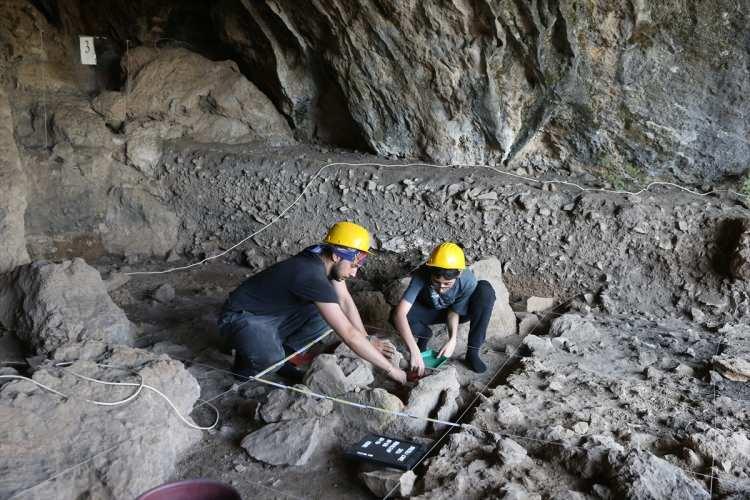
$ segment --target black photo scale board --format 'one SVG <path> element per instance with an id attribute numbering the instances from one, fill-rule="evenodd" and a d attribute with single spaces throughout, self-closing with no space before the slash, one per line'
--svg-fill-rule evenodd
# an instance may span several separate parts
<path id="1" fill-rule="evenodd" d="M 346 450 L 345 455 L 351 458 L 404 470 L 408 470 L 414 467 L 422 458 L 426 454 L 427 450 L 425 446 L 420 444 L 380 435 L 374 434 L 369 434 L 354 445 Z"/>

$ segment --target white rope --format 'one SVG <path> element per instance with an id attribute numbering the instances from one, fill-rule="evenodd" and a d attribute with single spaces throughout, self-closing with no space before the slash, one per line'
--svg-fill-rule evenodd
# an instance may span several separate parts
<path id="1" fill-rule="evenodd" d="M 183 416 L 179 410 L 169 398 L 158 389 L 143 382 L 143 378 L 138 374 L 140 379 L 139 383 L 123 382 L 111 382 L 93 378 L 80 374 L 66 368 L 73 362 L 66 362 L 64 363 L 59 363 L 53 366 L 61 368 L 72 375 L 81 379 L 102 385 L 128 387 L 136 387 L 136 390 L 126 398 L 118 401 L 102 401 L 85 398 L 79 398 L 61 392 L 31 378 L 19 375 L 0 375 L 0 379 L 13 379 L 26 380 L 65 399 L 79 399 L 92 404 L 100 406 L 117 406 L 125 404 L 135 399 L 141 392 L 144 388 L 154 392 L 166 401 L 181 421 L 191 428 L 203 431 L 213 429 L 218 423 L 220 415 L 218 409 L 209 403 L 203 402 L 199 406 L 207 404 L 215 411 L 215 420 L 211 426 L 199 426 L 191 422 Z M 112 368 L 112 366 L 106 365 L 97 365 L 107 368 Z"/>
<path id="2" fill-rule="evenodd" d="M 256 375 L 259 378 L 274 370 L 278 367 L 285 363 L 295 356 L 307 350 L 311 347 L 317 343 L 321 341 L 333 332 L 332 328 L 328 330 L 318 337 L 303 347 L 299 349 L 285 358 L 270 366 Z"/>
<path id="3" fill-rule="evenodd" d="M 193 361 L 189 359 L 173 358 L 199 366 L 207 367 L 217 371 L 223 372 L 247 379 L 242 385 L 246 384 L 247 382 L 254 381 L 281 389 L 293 391 L 311 397 L 319 399 L 325 399 L 342 404 L 362 409 L 366 409 L 403 417 L 446 425 L 453 427 L 473 427 L 479 430 L 477 427 L 467 424 L 457 424 L 452 422 L 395 411 L 342 399 L 287 385 L 252 376 L 246 376 L 227 370 L 222 369 L 209 365 Z M 236 390 L 239 386 L 219 395 L 222 396 L 227 393 Z"/>

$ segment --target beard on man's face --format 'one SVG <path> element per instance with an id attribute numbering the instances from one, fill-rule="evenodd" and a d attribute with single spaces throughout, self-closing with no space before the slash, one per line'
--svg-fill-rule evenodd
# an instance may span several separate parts
<path id="1" fill-rule="evenodd" d="M 347 277 L 341 268 L 341 264 L 337 263 L 331 268 L 331 272 L 329 274 L 329 279 L 335 280 L 341 282 L 345 281 Z"/>

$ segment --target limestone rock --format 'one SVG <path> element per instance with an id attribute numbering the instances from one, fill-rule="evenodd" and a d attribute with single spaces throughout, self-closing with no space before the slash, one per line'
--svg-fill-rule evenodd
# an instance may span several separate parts
<path id="1" fill-rule="evenodd" d="M 525 336 L 534 332 L 541 323 L 540 322 L 539 317 L 534 314 L 524 314 L 521 318 L 518 327 L 518 334 L 521 336 Z M 518 316 L 521 313 L 517 313 Z"/>
<path id="2" fill-rule="evenodd" d="M 457 379 L 457 374 L 454 367 L 450 366 L 431 375 L 421 378 L 412 389 L 404 412 L 421 417 L 431 417 L 449 421 L 454 415 L 458 407 L 457 399 L 459 395 L 460 384 Z M 401 426 L 404 433 L 425 434 L 430 427 L 429 422 L 415 419 L 402 419 Z"/>
<path id="3" fill-rule="evenodd" d="M 350 428 L 360 428 L 368 432 L 381 433 L 398 423 L 402 418 L 391 413 L 365 409 L 344 405 L 338 405 L 333 408 L 341 415 L 344 425 Z M 404 404 L 398 397 L 381 388 L 373 389 L 347 393 L 342 398 L 352 402 L 379 408 L 393 412 L 404 412 Z"/>
<path id="4" fill-rule="evenodd" d="M 201 433 L 186 426 L 160 396 L 146 390 L 130 403 L 108 409 L 72 399 L 64 401 L 27 381 L 13 381 L 0 387 L 0 471 L 4 479 L 0 484 L 0 497 L 6 498 L 34 485 L 33 496 L 39 498 L 98 498 L 106 500 L 132 498 L 172 478 L 179 456 L 199 439 Z M 144 382 L 162 391 L 185 417 L 189 414 L 200 393 L 199 385 L 180 363 L 163 356 L 155 356 L 142 350 L 118 346 L 87 360 L 85 343 L 77 352 L 72 345 L 67 346 L 71 359 L 80 359 L 68 369 L 73 372 L 103 380 L 137 382 L 141 376 Z M 106 401 L 123 399 L 133 393 L 133 387 L 115 388 L 92 384 L 46 362 L 33 373 L 33 379 L 66 393 Z M 52 481 L 44 482 L 49 477 L 85 461 L 84 465 L 69 470 Z M 108 364 L 122 368 L 104 368 L 100 364 Z M 99 454 L 109 447 L 113 448 L 105 454 Z M 97 460 L 86 460 L 98 454 Z"/>
<path id="5" fill-rule="evenodd" d="M 104 91 L 97 96 L 92 102 L 92 108 L 103 118 L 105 123 L 113 129 L 119 129 L 125 121 L 125 104 L 126 100 L 124 95 L 118 92 Z"/>
<path id="6" fill-rule="evenodd" d="M 112 135 L 101 116 L 94 111 L 87 100 L 66 100 L 56 106 L 51 119 L 52 123 L 52 131 L 56 140 L 68 142 L 74 146 L 85 147 L 108 147 L 113 145 Z"/>
<path id="7" fill-rule="evenodd" d="M 251 457 L 272 465 L 305 465 L 320 443 L 321 435 L 325 431 L 321 420 L 317 418 L 300 418 L 266 425 L 243 438 L 241 445 Z"/>
<path id="8" fill-rule="evenodd" d="M 728 461 L 732 463 L 734 467 L 750 469 L 750 440 L 745 432 L 738 430 L 734 432 L 716 429 L 709 429 L 707 431 L 690 435 L 689 442 L 691 448 L 704 457 L 710 462 L 714 460 L 717 464 Z"/>
<path id="9" fill-rule="evenodd" d="M 332 396 L 340 395 L 368 385 L 374 381 L 371 365 L 363 360 L 351 358 L 338 358 L 334 355 L 324 354 L 317 356 L 306 373 L 304 378 L 305 384 L 314 392 Z"/>
<path id="10" fill-rule="evenodd" d="M 267 97 L 242 75 L 233 61 L 213 62 L 197 54 L 180 48 L 156 50 L 139 47 L 130 51 L 131 61 L 143 57 L 144 61 L 134 76 L 128 101 L 128 113 L 136 122 L 157 117 L 174 124 L 183 129 L 186 136 L 200 142 L 242 143 L 260 138 L 276 138 L 286 143 L 292 142 L 289 126 Z"/>
<path id="11" fill-rule="evenodd" d="M 583 344 L 595 341 L 601 338 L 601 334 L 591 321 L 574 314 L 566 314 L 553 321 L 550 331 L 550 336 L 557 337 L 564 337 L 570 341 L 579 344 Z"/>
<path id="12" fill-rule="evenodd" d="M 0 253 L 0 273 L 11 270 L 17 266 L 29 262 L 29 256 L 26 249 L 24 216 L 27 204 L 26 199 L 28 188 L 26 176 L 22 167 L 14 136 L 13 123 L 9 101 L 4 86 L 0 84 L 0 187 Z"/>
<path id="13" fill-rule="evenodd" d="M 521 485 L 513 482 L 509 482 L 500 489 L 501 496 L 498 497 L 503 500 L 541 500 L 541 495 L 535 494 L 530 492 Z"/>
<path id="14" fill-rule="evenodd" d="M 730 380 L 742 382 L 750 381 L 750 360 L 741 358 L 736 358 L 720 355 L 712 358 L 716 370 L 722 375 Z"/>
<path id="15" fill-rule="evenodd" d="M 165 304 L 169 303 L 173 301 L 175 297 L 175 290 L 173 286 L 168 283 L 164 283 L 152 292 L 152 297 L 158 302 Z"/>
<path id="16" fill-rule="evenodd" d="M 110 204 L 106 214 L 105 222 L 101 230 L 103 244 L 108 252 L 123 255 L 150 255 L 163 256 L 176 246 L 179 222 L 176 215 L 166 207 L 154 196 L 147 191 L 140 188 L 119 187 L 111 189 L 110 196 Z"/>
<path id="17" fill-rule="evenodd" d="M 608 457 L 612 454 L 619 456 L 624 452 L 624 448 L 611 437 L 602 435 L 589 435 L 582 438 L 580 444 L 567 444 L 570 442 L 565 442 L 560 450 L 560 454 L 568 470 L 585 478 L 594 478 L 606 474 L 609 469 Z"/>
<path id="18" fill-rule="evenodd" d="M 509 438 L 504 438 L 498 443 L 496 452 L 501 461 L 505 465 L 514 465 L 522 463 L 529 460 L 526 449 L 516 442 Z"/>
<path id="19" fill-rule="evenodd" d="M 45 261 L 39 261 L 17 268 L 10 276 L 10 284 L 0 290 L 0 323 L 9 329 L 15 330 L 17 335 L 37 352 L 51 352 L 65 343 L 87 340 L 101 340 L 108 343 L 132 343 L 134 336 L 134 328 L 121 309 L 112 302 L 98 272 L 80 259 L 55 264 Z"/>
<path id="20" fill-rule="evenodd" d="M 475 262 L 471 267 L 478 281 L 485 280 L 491 284 L 495 292 L 496 298 L 487 332 L 487 338 L 495 338 L 513 335 L 517 332 L 516 319 L 515 315 L 509 303 L 509 293 L 502 278 L 502 265 L 498 259 L 494 257 Z"/>
<path id="21" fill-rule="evenodd" d="M 743 324 L 734 325 L 728 324 L 720 329 L 720 333 L 724 336 L 723 342 L 725 346 L 720 355 L 712 357 L 712 362 L 715 369 L 725 377 L 731 380 L 743 382 L 750 380 L 750 326 Z"/>
<path id="22" fill-rule="evenodd" d="M 280 389 L 277 389 L 270 392 L 266 403 L 261 406 L 260 415 L 263 420 L 268 423 L 311 417 L 322 417 L 329 414 L 333 409 L 333 402 L 326 399 L 322 400 L 293 391 Z M 296 387 L 303 389 L 307 389 L 304 385 L 297 385 Z"/>
<path id="23" fill-rule="evenodd" d="M 385 469 L 359 473 L 360 476 L 372 493 L 381 498 L 389 494 L 396 495 L 402 497 L 408 497 L 411 493 L 413 489 L 416 476 L 413 471 L 404 472 L 396 469 Z"/>
<path id="24" fill-rule="evenodd" d="M 673 2 L 622 4 L 604 10 L 599 4 L 560 3 L 559 8 L 530 9 L 523 3 L 461 4 L 461 8 L 418 7 L 411 3 L 390 4 L 386 10 L 377 2 L 362 4 L 355 19 L 330 13 L 347 11 L 346 0 L 333 0 L 322 9 L 316 3 L 274 2 L 274 8 L 265 9 L 250 1 L 241 2 L 247 17 L 246 28 L 232 16 L 226 34 L 251 67 L 263 69 L 266 81 L 279 82 L 274 88 L 290 117 L 314 102 L 326 86 L 309 69 L 320 64 L 317 54 L 326 53 L 325 62 L 365 143 L 378 155 L 429 159 L 437 163 L 494 164 L 504 160 L 511 166 L 558 165 L 544 158 L 561 157 L 575 169 L 605 157 L 613 175 L 626 183 L 640 171 L 659 177 L 672 175 L 677 155 L 692 167 L 679 174 L 689 179 L 694 171 L 707 180 L 747 170 L 750 103 L 744 98 L 750 91 L 743 64 L 732 65 L 734 58 L 747 59 L 743 38 L 736 36 L 737 26 L 745 26 L 745 12 L 710 2 L 691 2 L 701 39 L 673 19 L 684 14 L 684 5 Z M 733 133 L 715 134 L 716 123 L 732 123 Z M 705 97 L 695 92 L 695 88 L 717 89 Z M 629 177 L 618 173 L 626 166 L 637 173 Z M 721 84 L 727 81 L 738 82 L 733 87 Z"/>
<path id="25" fill-rule="evenodd" d="M 549 338 L 544 337 L 544 338 L 533 335 L 528 335 L 523 339 L 523 344 L 527 347 L 534 357 L 545 357 L 550 352 L 554 350 L 554 347 Z"/>
<path id="26" fill-rule="evenodd" d="M 632 450 L 623 458 L 613 454 L 608 457 L 613 476 L 613 481 L 619 494 L 626 498 L 638 499 L 673 498 L 710 499 L 709 493 L 704 489 L 704 485 L 685 473 L 679 468 L 649 453 L 638 450 Z"/>
<path id="27" fill-rule="evenodd" d="M 163 150 L 162 139 L 158 131 L 153 128 L 138 127 L 133 130 L 128 130 L 126 149 L 127 158 L 128 162 L 149 177 L 154 177 L 156 168 L 161 159 Z"/>

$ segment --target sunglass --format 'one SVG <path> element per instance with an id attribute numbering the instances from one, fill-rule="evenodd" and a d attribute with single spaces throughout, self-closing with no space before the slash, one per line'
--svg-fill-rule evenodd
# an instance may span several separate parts
<path id="1" fill-rule="evenodd" d="M 367 258 L 368 254 L 362 251 L 358 252 L 354 259 L 353 264 L 358 267 L 362 267 L 364 264 Z"/>

